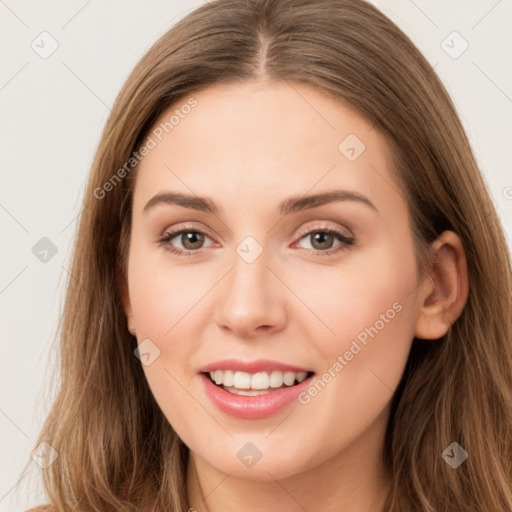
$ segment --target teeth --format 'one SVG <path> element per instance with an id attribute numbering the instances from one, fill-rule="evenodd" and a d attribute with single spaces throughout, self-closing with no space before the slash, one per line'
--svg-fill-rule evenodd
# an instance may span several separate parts
<path id="1" fill-rule="evenodd" d="M 223 385 L 227 387 L 232 387 L 239 389 L 265 390 L 269 388 L 278 388 L 284 385 L 289 386 L 293 386 L 296 380 L 299 384 L 307 377 L 307 372 L 298 372 L 300 373 L 276 371 L 269 372 L 259 372 L 252 374 L 246 372 L 226 370 L 216 370 L 209 373 L 212 380 L 218 385 Z"/>
<path id="2" fill-rule="evenodd" d="M 234 375 L 233 383 L 233 387 L 235 387 L 238 389 L 250 389 L 251 387 L 251 376 L 249 373 L 243 372 L 235 372 Z"/>
<path id="3" fill-rule="evenodd" d="M 234 372 L 230 370 L 220 371 L 222 383 L 226 386 L 233 386 L 234 382 Z"/>

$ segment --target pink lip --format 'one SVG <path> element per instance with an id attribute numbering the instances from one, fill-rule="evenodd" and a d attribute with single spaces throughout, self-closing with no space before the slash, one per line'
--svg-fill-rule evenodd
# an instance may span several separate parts
<path id="1" fill-rule="evenodd" d="M 248 419 L 260 419 L 268 417 L 279 412 L 296 399 L 301 392 L 305 391 L 310 384 L 312 377 L 309 377 L 300 383 L 293 386 L 274 389 L 265 394 L 254 396 L 248 396 L 232 394 L 213 383 L 207 375 L 201 373 L 200 377 L 205 388 L 206 393 L 210 399 L 221 411 L 237 418 Z"/>
<path id="2" fill-rule="evenodd" d="M 280 362 L 266 359 L 260 359 L 252 361 L 244 361 L 233 359 L 225 359 L 205 365 L 200 370 L 201 373 L 207 373 L 216 370 L 224 370 L 243 371 L 249 373 L 254 373 L 264 371 L 270 372 L 275 370 L 278 371 L 289 371 L 297 373 L 302 372 L 307 372 L 312 371 L 306 369 Z"/>

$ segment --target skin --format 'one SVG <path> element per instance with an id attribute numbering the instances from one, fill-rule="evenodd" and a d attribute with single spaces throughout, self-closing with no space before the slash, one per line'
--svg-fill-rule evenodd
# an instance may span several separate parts
<path id="1" fill-rule="evenodd" d="M 381 454 L 391 399 L 402 375 L 413 338 L 435 340 L 443 336 L 462 311 L 468 294 L 467 269 L 462 243 L 455 233 L 447 231 L 431 245 L 432 255 L 438 255 L 429 279 L 418 280 L 407 205 L 388 164 L 389 154 L 385 139 L 354 111 L 321 92 L 302 84 L 248 82 L 234 85 L 215 85 L 193 95 L 199 104 L 140 162 L 134 191 L 132 226 L 127 278 L 120 291 L 128 321 L 139 343 L 148 338 L 160 349 L 160 356 L 143 369 L 150 387 L 166 418 L 191 451 L 187 480 L 189 505 L 199 511 L 337 511 L 351 512 L 382 511 L 390 477 L 383 471 Z M 306 406 L 295 401 L 278 414 L 259 420 L 236 419 L 216 409 L 204 392 L 197 371 L 208 362 L 231 357 L 247 360 L 268 358 L 311 369 L 321 376 L 349 347 L 359 333 L 374 324 L 396 302 L 402 308 Z M 282 217 L 276 207 L 283 199 L 342 188 L 365 195 L 379 211 L 354 201 L 338 201 Z M 169 190 L 210 197 L 220 209 L 217 215 L 174 205 L 159 205 L 143 214 L 143 207 L 155 194 Z M 162 234 L 184 226 L 208 235 L 193 248 L 180 234 L 166 245 L 197 253 L 179 258 L 157 243 Z M 339 239 L 316 242 L 310 231 L 332 227 L 358 242 L 330 255 L 314 253 L 339 249 Z M 236 253 L 237 246 L 250 234 L 260 245 L 264 252 L 250 265 Z M 348 134 L 355 134 L 367 147 L 352 163 L 337 148 Z M 240 462 L 236 453 L 249 441 L 261 451 L 262 457 L 251 469 Z M 179 105 L 172 106 L 155 124 L 167 119 Z"/>

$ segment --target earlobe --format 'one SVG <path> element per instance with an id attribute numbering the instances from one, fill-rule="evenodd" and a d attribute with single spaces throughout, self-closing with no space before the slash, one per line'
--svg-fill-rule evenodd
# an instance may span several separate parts
<path id="1" fill-rule="evenodd" d="M 127 327 L 129 332 L 134 336 L 136 336 L 136 334 L 135 327 L 128 321 Z"/>
<path id="2" fill-rule="evenodd" d="M 118 281 L 118 286 L 119 294 L 121 298 L 123 306 L 124 311 L 127 319 L 127 327 L 130 333 L 135 336 L 136 332 L 135 327 L 133 321 L 133 316 L 132 311 L 127 284 L 125 279 L 123 278 Z"/>
<path id="3" fill-rule="evenodd" d="M 417 315 L 414 336 L 420 339 L 438 339 L 445 335 L 462 312 L 466 303 L 469 291 L 469 283 L 467 271 L 467 262 L 462 242 L 459 236 L 451 231 L 445 231 L 431 246 L 431 265 L 429 278 L 425 280 L 420 289 Z"/>

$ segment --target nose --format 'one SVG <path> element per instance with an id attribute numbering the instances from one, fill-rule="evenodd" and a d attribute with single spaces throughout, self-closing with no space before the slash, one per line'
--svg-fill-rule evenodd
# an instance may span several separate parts
<path id="1" fill-rule="evenodd" d="M 276 271 L 268 266 L 268 261 L 266 250 L 254 261 L 249 263 L 236 253 L 233 258 L 233 267 L 219 285 L 215 313 L 215 321 L 221 329 L 231 331 L 241 337 L 251 338 L 281 330 L 286 323 L 285 288 L 276 275 Z"/>

